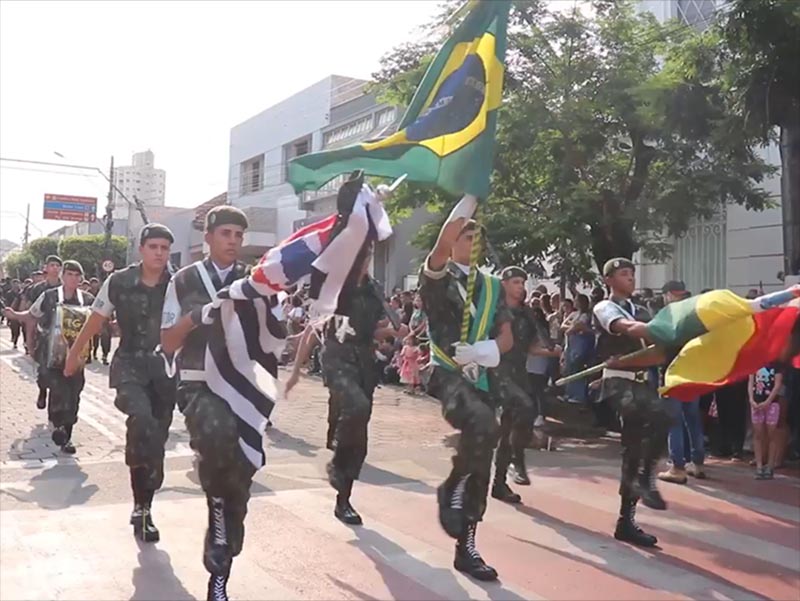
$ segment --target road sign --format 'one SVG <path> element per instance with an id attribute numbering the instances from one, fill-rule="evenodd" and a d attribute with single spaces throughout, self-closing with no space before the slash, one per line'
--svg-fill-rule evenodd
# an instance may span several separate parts
<path id="1" fill-rule="evenodd" d="M 53 220 L 61 220 L 81 222 L 95 222 L 97 210 L 97 198 L 54 194 L 44 194 L 44 205 L 43 218 Z"/>
<path id="2" fill-rule="evenodd" d="M 102 268 L 104 272 L 109 273 L 113 271 L 115 267 L 114 263 L 110 260 L 104 260 L 102 264 Z"/>

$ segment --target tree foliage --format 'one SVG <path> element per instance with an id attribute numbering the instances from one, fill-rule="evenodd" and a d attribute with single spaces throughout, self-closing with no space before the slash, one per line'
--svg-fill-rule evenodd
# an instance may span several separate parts
<path id="1" fill-rule="evenodd" d="M 26 249 L 37 261 L 40 266 L 44 265 L 47 256 L 57 254 L 59 242 L 57 239 L 46 237 L 33 240 L 29 243 Z"/>
<path id="2" fill-rule="evenodd" d="M 32 253 L 27 250 L 23 250 L 11 253 L 5 258 L 4 266 L 4 270 L 9 277 L 16 278 L 23 280 L 29 277 L 31 273 L 41 268 L 41 262 Z"/>
<path id="3" fill-rule="evenodd" d="M 88 278 L 94 276 L 101 277 L 101 264 L 106 258 L 104 250 L 104 234 L 75 236 L 62 239 L 59 245 L 59 253 L 63 260 L 71 259 L 80 262 Z M 111 259 L 117 268 L 124 266 L 126 261 L 127 241 L 124 236 L 111 236 Z"/>
<path id="4" fill-rule="evenodd" d="M 591 268 L 615 256 L 631 257 L 639 249 L 652 258 L 663 258 L 671 248 L 670 237 L 684 232 L 695 216 L 711 216 L 726 200 L 757 210 L 768 206 L 768 196 L 758 185 L 771 170 L 754 152 L 755 135 L 743 126 L 742 117 L 727 110 L 729 103 L 715 67 L 715 38 L 672 24 L 661 25 L 650 15 L 636 15 L 632 3 L 595 1 L 591 17 L 577 7 L 555 11 L 545 2 L 516 2 L 511 15 L 504 100 L 498 122 L 497 147 L 492 193 L 484 209 L 489 235 L 503 263 L 517 263 L 535 272 L 546 260 L 570 281 L 592 280 Z M 407 103 L 431 56 L 429 45 L 402 45 L 383 58 L 381 70 L 373 76 L 388 100 Z M 396 214 L 423 203 L 445 216 L 455 200 L 427 187 L 409 186 L 388 207 Z M 432 226 L 420 236 L 431 235 Z"/>

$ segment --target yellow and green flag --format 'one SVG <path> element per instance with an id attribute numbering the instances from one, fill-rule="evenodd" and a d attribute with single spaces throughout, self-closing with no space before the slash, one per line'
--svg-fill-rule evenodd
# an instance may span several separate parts
<path id="1" fill-rule="evenodd" d="M 463 21 L 446 41 L 428 68 L 395 134 L 379 141 L 362 143 L 344 148 L 304 155 L 289 162 L 288 180 L 297 191 L 318 188 L 340 174 L 360 169 L 369 175 L 396 178 L 408 173 L 409 181 L 435 184 L 454 195 L 469 194 L 485 199 L 488 195 L 494 152 L 494 142 L 497 113 L 502 97 L 509 0 L 479 0 L 473 1 Z"/>

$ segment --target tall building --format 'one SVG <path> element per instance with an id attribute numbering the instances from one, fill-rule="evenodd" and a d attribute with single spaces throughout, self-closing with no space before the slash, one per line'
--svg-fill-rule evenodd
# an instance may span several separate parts
<path id="1" fill-rule="evenodd" d="M 114 202 L 114 221 L 126 221 L 125 235 L 128 239 L 128 260 L 132 261 L 138 258 L 136 239 L 139 232 L 144 223 L 137 210 L 128 203 L 125 198 L 132 202 L 137 199 L 142 202 L 146 209 L 150 208 L 165 207 L 165 184 L 166 174 L 164 170 L 155 168 L 155 156 L 151 150 L 133 154 L 131 165 L 121 166 L 114 166 L 114 184 L 121 191 L 122 195 L 115 190 L 113 194 Z M 149 215 L 148 220 L 153 220 Z"/>
<path id="2" fill-rule="evenodd" d="M 368 82 L 343 76 L 331 75 L 232 128 L 230 140 L 228 202 L 244 210 L 250 222 L 243 249 L 245 260 L 255 260 L 267 250 L 287 237 L 299 227 L 329 215 L 335 211 L 335 197 L 342 178 L 337 178 L 316 191 L 296 195 L 287 180 L 287 166 L 291 159 L 308 153 L 341 147 L 384 135 L 399 122 L 400 112 L 397 108 L 380 103 L 375 96 L 366 92 Z M 374 269 L 376 275 L 388 287 L 402 284 L 418 269 L 417 252 L 410 244 L 410 239 L 423 223 L 432 216 L 421 210 L 396 227 L 392 241 L 376 249 Z"/>
<path id="3" fill-rule="evenodd" d="M 686 232 L 675 240 L 671 259 L 664 263 L 652 263 L 639 256 L 639 287 L 659 288 L 669 279 L 683 280 L 691 291 L 696 292 L 706 288 L 728 288 L 741 295 L 753 288 L 769 291 L 784 286 L 780 275 L 784 270 L 784 228 L 781 201 L 780 174 L 763 181 L 762 186 L 771 196 L 776 206 L 759 212 L 748 210 L 741 206 L 732 204 L 722 205 L 714 216 L 708 219 L 695 218 Z M 702 30 L 719 17 L 726 0 L 640 0 L 638 10 L 651 12 L 662 22 L 674 19 Z M 767 163 L 780 167 L 780 156 L 778 146 L 772 144 L 759 152 Z"/>
<path id="4" fill-rule="evenodd" d="M 154 153 L 150 150 L 135 153 L 132 158 L 131 165 L 114 167 L 114 185 L 132 202 L 135 196 L 147 206 L 165 206 L 165 184 L 166 174 L 164 170 L 155 168 L 155 160 Z M 114 218 L 124 219 L 128 218 L 130 207 L 123 197 L 114 191 Z"/>

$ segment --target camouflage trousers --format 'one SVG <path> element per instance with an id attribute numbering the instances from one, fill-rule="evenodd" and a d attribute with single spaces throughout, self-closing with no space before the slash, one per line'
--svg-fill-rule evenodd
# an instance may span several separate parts
<path id="1" fill-rule="evenodd" d="M 146 383 L 128 382 L 120 383 L 117 387 L 115 406 L 126 415 L 126 437 L 125 462 L 131 468 L 140 468 L 143 473 L 142 485 L 146 491 L 157 491 L 163 484 L 165 447 L 168 437 L 175 404 L 174 381 L 167 379 L 160 381 L 151 381 Z"/>
<path id="2" fill-rule="evenodd" d="M 73 426 L 78 420 L 80 396 L 85 384 L 85 376 L 82 370 L 68 378 L 64 376 L 61 370 L 44 368 L 39 371 L 39 383 L 49 389 L 49 400 L 47 405 L 48 413 L 48 418 L 54 427 Z"/>
<path id="3" fill-rule="evenodd" d="M 640 472 L 649 476 L 666 449 L 668 432 L 672 424 L 672 416 L 655 388 L 648 383 L 613 377 L 602 380 L 602 397 L 608 400 L 620 416 L 622 427 L 621 435 L 622 463 L 619 494 L 625 497 L 633 496 L 632 485 Z"/>
<path id="4" fill-rule="evenodd" d="M 440 367 L 434 367 L 428 387 L 429 393 L 441 402 L 443 416 L 449 424 L 460 431 L 459 443 L 455 455 L 452 459 L 453 467 L 446 483 L 450 488 L 465 476 L 469 476 L 466 484 L 463 509 L 466 519 L 473 522 L 481 520 L 485 510 L 493 455 L 498 437 L 498 426 L 494 409 L 487 395 L 479 391 L 459 374 L 447 371 Z"/>
<path id="5" fill-rule="evenodd" d="M 494 377 L 491 382 L 492 393 L 502 408 L 500 423 L 499 441 L 495 458 L 496 477 L 504 477 L 510 463 L 522 454 L 530 441 L 533 433 L 533 427 L 537 412 L 534 401 L 525 389 L 512 379 L 507 377 Z"/>
<path id="6" fill-rule="evenodd" d="M 368 426 L 372 411 L 373 395 L 376 384 L 373 353 L 370 345 L 341 344 L 334 340 L 327 340 L 325 346 L 323 357 L 323 370 L 325 382 L 329 390 L 329 439 L 332 432 L 334 454 L 331 464 L 350 481 L 358 479 L 367 454 L 368 438 Z"/>
<path id="7" fill-rule="evenodd" d="M 233 558 L 242 551 L 245 530 L 244 525 L 252 480 L 256 470 L 252 463 L 246 458 L 240 446 L 237 419 L 225 400 L 216 395 L 202 382 L 183 382 L 178 386 L 177 397 L 178 405 L 184 415 L 187 428 L 190 434 L 190 444 L 196 455 L 196 465 L 202 487 L 208 499 L 214 497 L 224 499 L 225 523 L 228 547 Z M 209 536 L 205 543 L 204 553 L 209 553 Z"/>

